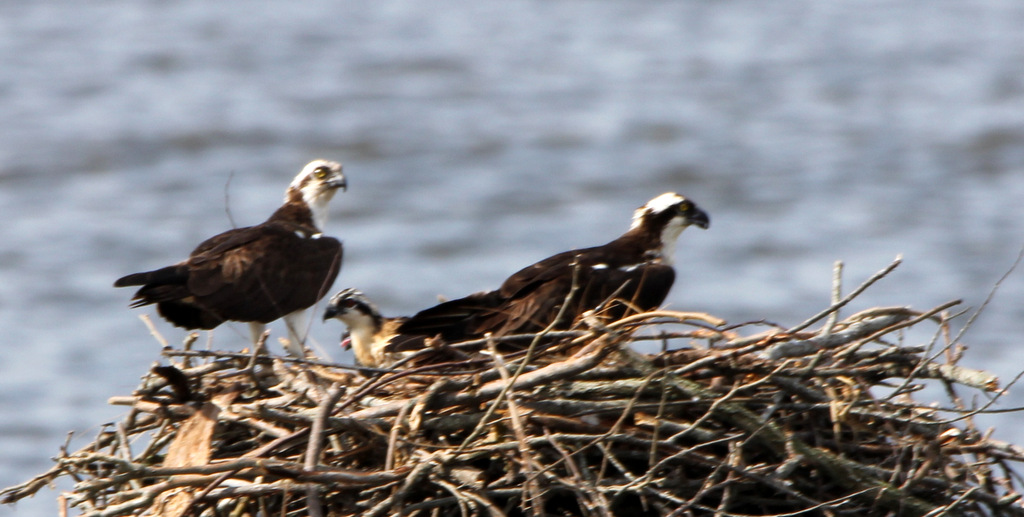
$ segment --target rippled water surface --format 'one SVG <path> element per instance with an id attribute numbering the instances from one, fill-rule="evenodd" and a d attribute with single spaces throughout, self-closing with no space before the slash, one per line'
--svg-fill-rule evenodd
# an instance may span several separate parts
<path id="1" fill-rule="evenodd" d="M 798 1 L 630 1 L 273 2 L 258 9 L 196 1 L 61 1 L 0 3 L 0 204 L 5 220 L 0 232 L 0 485 L 10 485 L 48 467 L 69 429 L 86 438 L 124 413 L 106 398 L 129 393 L 161 349 L 127 304 L 130 292 L 109 287 L 118 275 L 177 262 L 200 240 L 232 226 L 258 223 L 274 209 L 293 174 L 312 157 L 344 161 L 351 189 L 336 198 L 327 232 L 345 239 L 345 266 L 335 287 L 359 286 L 389 314 L 410 313 L 437 299 L 495 286 L 515 269 L 558 251 L 603 243 L 626 229 L 632 209 L 661 192 L 675 190 L 695 199 L 713 217 L 710 231 L 688 231 L 681 237 L 679 278 L 669 306 L 711 312 L 735 323 L 762 318 L 793 326 L 828 304 L 833 261 L 844 260 L 848 290 L 901 253 L 905 264 L 865 294 L 851 310 L 877 305 L 910 305 L 924 310 L 956 297 L 976 309 L 1010 266 L 1024 241 L 1024 5 L 1010 0 L 830 2 Z M 1024 274 L 1023 270 L 1009 277 L 969 333 L 967 365 L 994 371 L 1006 381 L 1024 367 Z M 352 360 L 336 348 L 340 327 L 315 323 L 312 336 L 339 360 Z M 53 491 L 0 514 L 54 515 Z M 1004 438 L 1024 442 L 1020 415 L 985 418 Z M 241 348 L 248 333 L 242 325 L 217 329 L 214 343 Z M 176 344 L 185 333 L 159 322 L 162 334 Z M 1000 408 L 1024 404 L 1016 389 Z"/>

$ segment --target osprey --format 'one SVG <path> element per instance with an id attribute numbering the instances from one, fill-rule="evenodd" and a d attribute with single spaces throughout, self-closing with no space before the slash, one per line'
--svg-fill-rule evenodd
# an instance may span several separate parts
<path id="1" fill-rule="evenodd" d="M 342 321 L 348 327 L 349 341 L 357 362 L 362 366 L 375 368 L 388 367 L 403 356 L 399 351 L 423 348 L 425 336 L 416 336 L 400 335 L 396 329 L 406 318 L 384 318 L 377 307 L 358 290 L 350 288 L 339 292 L 330 299 L 323 316 L 323 321 L 332 318 Z"/>
<path id="2" fill-rule="evenodd" d="M 306 332 L 305 310 L 321 299 L 333 283 L 340 269 L 343 249 L 339 240 L 321 234 L 328 214 L 328 204 L 337 189 L 347 187 L 340 163 L 316 159 L 305 166 L 288 187 L 283 204 L 262 224 L 229 230 L 206 240 L 193 250 L 188 259 L 160 269 L 128 275 L 117 280 L 114 287 L 141 286 L 133 297 L 132 308 L 156 303 L 159 314 L 174 325 L 188 329 L 212 329 L 226 321 L 248 322 L 254 343 L 259 338 L 268 322 L 284 317 L 291 340 L 287 348 L 292 355 L 304 357 L 303 345 Z"/>
<path id="3" fill-rule="evenodd" d="M 499 336 L 538 332 L 553 324 L 554 329 L 568 329 L 587 311 L 596 310 L 604 319 L 615 320 L 631 313 L 648 311 L 662 305 L 673 283 L 676 274 L 672 266 L 677 239 L 685 228 L 692 225 L 705 229 L 709 227 L 709 216 L 691 201 L 675 193 L 665 193 L 651 200 L 634 212 L 632 224 L 628 231 L 616 239 L 601 246 L 560 253 L 520 270 L 508 278 L 497 290 L 477 293 L 423 310 L 400 324 L 397 333 L 439 336 L 450 343 L 483 337 L 487 333 Z M 578 289 L 569 301 L 560 319 L 556 320 L 575 283 Z"/>

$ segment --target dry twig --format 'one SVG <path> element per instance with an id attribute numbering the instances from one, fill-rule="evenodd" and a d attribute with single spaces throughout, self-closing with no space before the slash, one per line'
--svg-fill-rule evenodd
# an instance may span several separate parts
<path id="1" fill-rule="evenodd" d="M 838 264 L 831 306 L 798 326 L 738 337 L 748 324 L 723 329 L 725 323 L 709 315 L 660 311 L 635 315 L 606 325 L 592 318 L 586 328 L 452 345 L 469 355 L 466 361 L 353 373 L 352 366 L 310 361 L 283 361 L 263 355 L 166 350 L 166 358 L 191 361 L 147 376 L 135 394 L 111 400 L 133 407 L 127 418 L 75 452 L 63 451 L 50 471 L 0 493 L 0 503 L 15 503 L 64 475 L 76 483 L 62 500 L 88 517 L 157 513 L 157 504 L 179 495 L 194 515 L 578 515 L 585 516 L 782 515 L 823 512 L 833 515 L 1024 515 L 1016 466 L 1024 459 L 1024 449 L 979 434 L 970 419 L 989 406 L 972 407 L 954 390 L 998 391 L 995 376 L 957 364 L 956 339 L 936 353 L 929 344 L 892 345 L 883 338 L 936 322 L 945 336 L 949 319 L 936 317 L 952 303 L 921 312 L 900 308 L 877 308 L 840 319 L 838 310 L 897 265 L 898 260 L 842 298 Z M 917 385 L 942 382 L 951 400 L 935 406 L 909 399 Z M 656 355 L 638 354 L 630 343 L 659 338 L 668 346 Z M 167 451 L 181 448 L 191 434 L 201 452 L 186 461 Z M 499 345 L 510 340 L 531 344 L 530 352 L 501 354 Z M 663 333 L 664 325 L 692 327 L 692 332 Z M 819 332 L 806 330 L 824 317 L 829 319 Z M 204 422 L 202 433 L 188 430 Z"/>

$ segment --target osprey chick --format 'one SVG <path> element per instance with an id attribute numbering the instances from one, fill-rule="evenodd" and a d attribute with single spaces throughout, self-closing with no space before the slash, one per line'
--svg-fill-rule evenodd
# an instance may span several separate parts
<path id="1" fill-rule="evenodd" d="M 323 321 L 332 318 L 342 321 L 348 328 L 349 340 L 342 345 L 350 344 L 357 361 L 361 366 L 379 368 L 389 366 L 400 358 L 396 350 L 397 346 L 411 340 L 415 340 L 422 344 L 423 336 L 400 336 L 397 332 L 397 328 L 405 318 L 386 318 L 382 316 L 375 304 L 369 301 L 362 292 L 352 288 L 348 288 L 337 293 L 330 299 L 323 315 Z"/>

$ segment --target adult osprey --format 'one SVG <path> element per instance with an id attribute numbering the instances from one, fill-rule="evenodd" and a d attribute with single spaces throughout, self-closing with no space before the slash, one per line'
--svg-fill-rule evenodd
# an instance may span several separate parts
<path id="1" fill-rule="evenodd" d="M 333 283 L 340 269 L 343 249 L 339 240 L 321 235 L 328 213 L 328 204 L 338 188 L 346 189 L 346 181 L 340 163 L 317 159 L 305 166 L 287 188 L 283 205 L 260 225 L 229 230 L 204 241 L 182 262 L 156 270 L 128 275 L 117 280 L 114 287 L 143 286 L 134 294 L 132 308 L 156 303 L 159 314 L 174 325 L 188 329 L 212 329 L 226 321 L 248 322 L 254 342 L 261 336 L 266 323 L 284 317 L 291 338 L 287 352 L 302 358 L 307 324 L 304 311 L 321 299 Z"/>
<path id="2" fill-rule="evenodd" d="M 705 229 L 710 225 L 708 215 L 689 200 L 675 193 L 665 193 L 651 200 L 635 211 L 630 229 L 621 236 L 605 245 L 560 253 L 520 270 L 508 278 L 497 290 L 477 293 L 423 310 L 400 324 L 396 332 L 403 334 L 439 336 L 450 343 L 479 338 L 488 333 L 499 336 L 538 332 L 553 324 L 554 329 L 569 329 L 585 311 L 600 309 L 600 315 L 609 320 L 619 319 L 628 313 L 648 311 L 662 305 L 673 283 L 676 274 L 672 266 L 677 238 L 686 227 L 692 225 Z M 555 321 L 574 283 L 578 288 L 559 320 Z"/>

